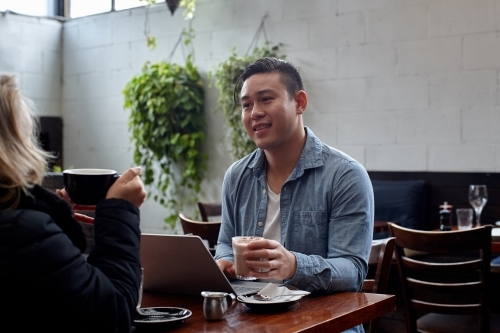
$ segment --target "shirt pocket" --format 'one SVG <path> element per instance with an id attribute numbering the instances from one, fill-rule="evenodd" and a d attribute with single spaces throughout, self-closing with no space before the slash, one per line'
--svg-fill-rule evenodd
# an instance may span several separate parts
<path id="1" fill-rule="evenodd" d="M 319 255 L 325 257 L 327 252 L 328 244 L 328 221 L 326 211 L 298 211 L 294 213 L 294 240 L 297 247 L 296 251 L 310 255 Z"/>
<path id="2" fill-rule="evenodd" d="M 295 222 L 301 224 L 305 226 L 318 226 L 327 224 L 326 212 L 322 211 L 297 211 L 295 214 Z"/>

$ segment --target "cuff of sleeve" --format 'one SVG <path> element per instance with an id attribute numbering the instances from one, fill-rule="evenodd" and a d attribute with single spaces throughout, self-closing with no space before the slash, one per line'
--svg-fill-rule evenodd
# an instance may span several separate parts
<path id="1" fill-rule="evenodd" d="M 136 206 L 125 200 L 121 199 L 113 198 L 109 198 L 111 199 L 106 199 L 102 200 L 97 204 L 96 208 L 96 212 L 100 210 L 112 208 L 112 209 L 119 208 L 129 211 L 137 215 L 139 215 L 139 210 Z"/>
<path id="2" fill-rule="evenodd" d="M 313 263 L 307 255 L 300 253 L 294 252 L 292 251 L 296 258 L 297 269 L 293 277 L 285 280 L 285 283 L 297 287 L 308 283 L 308 281 L 314 273 Z"/>

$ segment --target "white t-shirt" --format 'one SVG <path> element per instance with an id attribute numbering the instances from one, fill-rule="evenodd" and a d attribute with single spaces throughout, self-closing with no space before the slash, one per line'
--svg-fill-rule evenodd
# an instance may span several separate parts
<path id="1" fill-rule="evenodd" d="M 267 192 L 268 196 L 267 205 L 267 213 L 266 220 L 263 233 L 263 237 L 267 239 L 271 239 L 280 242 L 281 240 L 280 214 L 280 194 L 275 194 L 270 188 L 267 184 Z"/>

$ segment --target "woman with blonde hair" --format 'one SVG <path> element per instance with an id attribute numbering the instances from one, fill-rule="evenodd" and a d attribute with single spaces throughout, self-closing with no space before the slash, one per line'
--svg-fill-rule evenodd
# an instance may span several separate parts
<path id="1" fill-rule="evenodd" d="M 95 244 L 87 259 L 82 255 L 86 248 L 86 240 L 76 219 L 73 208 L 65 199 L 67 195 L 63 189 L 58 195 L 40 186 L 50 155 L 41 149 L 38 140 L 38 123 L 29 100 L 21 95 L 14 77 L 0 74 L 0 283 L 1 289 L 0 320 L 17 332 L 38 331 L 45 328 L 52 332 L 130 332 L 138 298 L 138 291 L 141 275 L 139 256 L 140 231 L 139 226 L 139 208 L 145 199 L 146 193 L 140 177 L 140 168 L 127 169 L 109 190 L 105 199 L 96 205 L 94 224 Z"/>

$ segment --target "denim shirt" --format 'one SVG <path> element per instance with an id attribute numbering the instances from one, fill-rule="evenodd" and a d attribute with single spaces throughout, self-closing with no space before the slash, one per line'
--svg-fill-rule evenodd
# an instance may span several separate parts
<path id="1" fill-rule="evenodd" d="M 368 175 L 362 165 L 347 155 L 321 142 L 309 128 L 305 127 L 307 136 L 306 143 L 296 166 L 281 189 L 280 208 L 281 244 L 295 255 L 297 262 L 297 270 L 293 277 L 284 281 L 285 285 L 290 285 L 303 290 L 320 293 L 331 293 L 345 291 L 358 291 L 366 276 L 373 232 L 374 206 L 372 185 Z M 231 237 L 237 235 L 249 235 L 262 236 L 266 219 L 267 199 L 267 189 L 264 150 L 258 149 L 251 154 L 232 164 L 225 174 L 222 191 L 222 223 L 217 245 L 215 259 L 224 259 L 234 261 L 231 244 Z"/>

